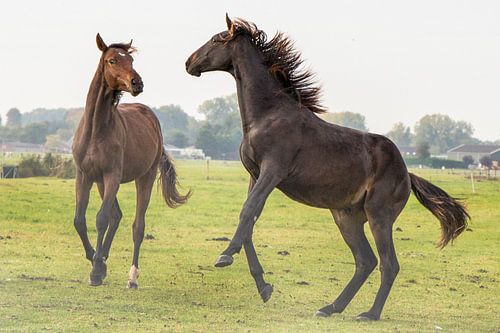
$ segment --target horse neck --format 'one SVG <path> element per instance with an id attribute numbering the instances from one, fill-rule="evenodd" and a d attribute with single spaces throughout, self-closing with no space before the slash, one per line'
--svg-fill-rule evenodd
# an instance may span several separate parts
<path id="1" fill-rule="evenodd" d="M 269 72 L 269 68 L 264 63 L 263 55 L 248 41 L 244 41 L 235 47 L 233 55 L 233 66 L 234 70 L 232 74 L 235 78 L 237 87 L 237 93 L 242 122 L 243 131 L 245 134 L 254 123 L 266 117 L 277 103 L 279 103 L 280 96 L 277 92 L 283 89 L 277 80 L 272 77 Z"/>
<path id="2" fill-rule="evenodd" d="M 91 83 L 88 93 L 84 113 L 84 138 L 94 140 L 108 128 L 113 120 L 114 110 L 116 108 L 118 92 L 114 91 L 108 86 L 104 77 L 102 59 Z"/>

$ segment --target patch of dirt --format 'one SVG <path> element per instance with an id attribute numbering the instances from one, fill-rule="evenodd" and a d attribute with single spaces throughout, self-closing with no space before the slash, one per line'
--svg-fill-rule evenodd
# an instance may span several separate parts
<path id="1" fill-rule="evenodd" d="M 404 230 L 399 227 L 398 226 L 395 230 L 395 231 L 400 232 L 402 232 Z"/>
<path id="2" fill-rule="evenodd" d="M 54 281 L 57 279 L 50 277 L 44 277 L 30 276 L 23 274 L 22 274 L 18 276 L 18 278 L 23 280 L 38 281 Z"/>
<path id="3" fill-rule="evenodd" d="M 145 237 L 146 240 L 153 240 L 156 238 L 151 234 L 146 234 Z"/>
<path id="4" fill-rule="evenodd" d="M 299 281 L 295 284 L 302 285 L 310 285 L 310 283 L 306 281 Z"/>
<path id="5" fill-rule="evenodd" d="M 207 241 L 223 241 L 227 242 L 232 240 L 231 239 L 227 237 L 214 237 L 216 238 L 207 239 Z"/>
<path id="6" fill-rule="evenodd" d="M 283 251 L 278 251 L 277 254 L 283 256 L 287 256 L 291 254 L 287 251 L 285 250 Z"/>

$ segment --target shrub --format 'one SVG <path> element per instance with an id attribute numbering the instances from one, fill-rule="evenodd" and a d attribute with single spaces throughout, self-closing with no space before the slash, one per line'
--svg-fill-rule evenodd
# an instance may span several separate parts
<path id="1" fill-rule="evenodd" d="M 52 155 L 50 152 L 41 157 L 40 155 L 35 154 L 23 156 L 19 165 L 18 172 L 20 178 L 43 176 L 55 176 L 59 178 L 64 178 L 66 179 L 75 177 L 75 166 L 72 158 L 64 158 L 59 155 Z"/>
<path id="2" fill-rule="evenodd" d="M 76 174 L 76 167 L 74 163 L 73 159 L 62 159 L 61 157 L 61 162 L 59 163 L 55 169 L 55 173 L 54 174 L 57 178 L 61 178 L 68 179 L 75 178 Z"/>
<path id="3" fill-rule="evenodd" d="M 49 176 L 49 171 L 43 164 L 40 155 L 31 154 L 33 155 L 23 156 L 19 164 L 18 172 L 20 177 L 22 178 L 40 176 Z"/>

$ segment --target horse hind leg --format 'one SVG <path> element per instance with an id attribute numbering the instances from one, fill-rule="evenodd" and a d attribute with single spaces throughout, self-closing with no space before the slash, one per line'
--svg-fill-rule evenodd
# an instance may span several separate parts
<path id="1" fill-rule="evenodd" d="M 76 205 L 74 221 L 74 226 L 78 233 L 81 240 L 86 253 L 86 258 L 92 262 L 95 252 L 94 248 L 92 246 L 88 237 L 86 221 L 86 217 L 85 216 L 89 201 L 90 191 L 92 186 L 92 182 L 87 181 L 84 177 L 82 173 L 78 171 L 76 177 L 75 185 L 76 189 Z"/>
<path id="2" fill-rule="evenodd" d="M 138 263 L 140 247 L 144 238 L 145 220 L 145 214 L 148 207 L 154 182 L 156 178 L 156 168 L 137 180 L 136 181 L 137 199 L 135 220 L 132 227 L 133 229 L 133 234 L 134 250 L 132 264 L 129 274 L 127 285 L 127 288 L 134 289 L 138 288 L 139 267 Z"/>
<path id="3" fill-rule="evenodd" d="M 334 219 L 339 228 L 343 238 L 349 247 L 353 255 L 355 262 L 355 270 L 354 275 L 340 294 L 333 303 L 327 305 L 316 312 L 316 316 L 325 317 L 332 315 L 334 313 L 339 313 L 343 311 L 359 290 L 370 274 L 375 268 L 377 264 L 377 260 L 365 235 L 363 226 L 366 221 L 366 217 L 362 209 L 356 208 L 350 208 L 341 210 L 331 210 Z"/>
<path id="4" fill-rule="evenodd" d="M 399 271 L 399 264 L 396 255 L 392 235 L 392 226 L 395 219 L 391 218 L 371 218 L 369 222 L 372 233 L 373 234 L 380 260 L 381 283 L 374 302 L 370 310 L 357 316 L 357 320 L 379 320 L 381 313 L 391 289 L 394 281 Z"/>
<path id="5" fill-rule="evenodd" d="M 368 195 L 365 205 L 365 209 L 367 214 L 370 228 L 376 245 L 380 260 L 381 283 L 374 302 L 370 310 L 357 316 L 357 320 L 379 320 L 382 311 L 386 301 L 399 270 L 399 265 L 394 247 L 392 227 L 397 217 L 405 206 L 409 195 L 409 183 L 401 182 L 394 192 L 390 195 L 385 190 L 392 188 L 384 184 L 378 187 L 378 191 L 374 191 L 375 195 Z"/>

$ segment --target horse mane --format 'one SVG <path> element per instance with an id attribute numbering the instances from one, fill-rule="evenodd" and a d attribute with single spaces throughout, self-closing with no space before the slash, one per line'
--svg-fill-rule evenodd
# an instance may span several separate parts
<path id="1" fill-rule="evenodd" d="M 322 92 L 316 81 L 315 76 L 310 70 L 301 68 L 304 61 L 301 56 L 301 54 L 294 46 L 294 42 L 288 37 L 281 32 L 277 32 L 271 40 L 268 40 L 265 32 L 258 29 L 255 24 L 239 18 L 233 21 L 234 34 L 230 37 L 233 38 L 240 34 L 248 36 L 252 42 L 260 51 L 263 54 L 265 63 L 269 68 L 269 72 L 282 84 L 286 92 L 290 95 L 300 104 L 306 107 L 311 111 L 315 113 L 323 113 L 327 111 L 320 101 Z"/>
<path id="2" fill-rule="evenodd" d="M 130 44 L 132 43 L 113 43 L 108 46 L 108 48 L 116 48 L 121 49 L 125 51 L 130 54 L 131 54 L 137 51 L 137 48 L 136 48 Z"/>

